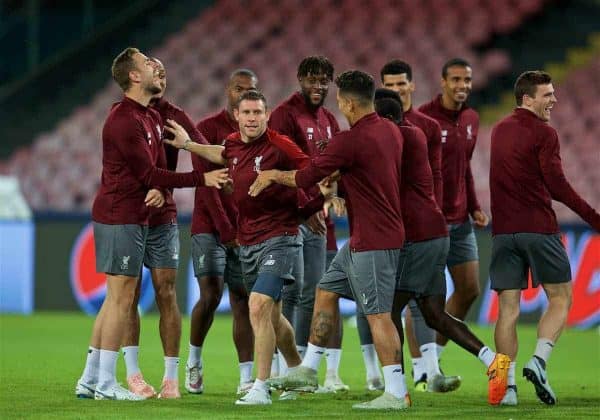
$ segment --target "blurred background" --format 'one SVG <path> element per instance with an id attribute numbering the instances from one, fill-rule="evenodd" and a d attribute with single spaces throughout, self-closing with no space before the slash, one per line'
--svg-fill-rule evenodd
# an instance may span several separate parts
<path id="1" fill-rule="evenodd" d="M 90 211 L 101 173 L 101 130 L 110 105 L 123 95 L 110 76 L 111 59 L 128 45 L 160 58 L 167 68 L 168 84 L 165 97 L 183 108 L 195 121 L 225 106 L 224 86 L 231 71 L 242 66 L 253 69 L 272 107 L 297 90 L 296 67 L 305 55 L 323 54 L 329 57 L 338 72 L 351 68 L 366 70 L 379 80 L 379 68 L 390 59 L 399 58 L 412 64 L 416 89 L 413 101 L 417 107 L 439 93 L 441 65 L 451 57 L 464 57 L 473 65 L 474 89 L 468 103 L 480 112 L 482 125 L 472 164 L 479 199 L 489 215 L 489 146 L 491 125 L 514 108 L 512 86 L 517 76 L 525 70 L 542 69 L 552 73 L 559 103 L 553 109 L 551 124 L 559 131 L 564 170 L 573 187 L 597 210 L 600 206 L 600 0 L 370 0 L 237 0 L 121 1 L 108 0 L 18 1 L 0 0 L 0 312 L 30 313 L 35 310 L 82 310 L 93 314 L 104 297 L 103 277 L 95 273 Z M 573 270 L 575 302 L 568 324 L 585 328 L 600 323 L 600 235 L 592 233 L 579 217 L 561 204 L 554 203 Z M 179 289 L 180 306 L 187 312 L 198 294 L 189 259 L 189 224 L 193 201 L 193 189 L 176 191 L 182 243 Z M 495 294 L 489 292 L 487 271 L 491 240 L 489 231 L 477 232 L 480 251 L 482 295 L 469 316 L 483 323 L 494 322 L 497 310 Z M 536 317 L 546 304 L 542 291 L 533 288 L 523 295 L 524 319 Z M 145 272 L 141 310 L 153 309 L 153 293 Z M 179 170 L 191 169 L 188 153 L 181 153 Z M 347 235 L 347 221 L 337 220 L 340 241 Z M 336 112 L 334 86 L 326 105 Z M 341 126 L 348 127 L 338 113 Z"/>

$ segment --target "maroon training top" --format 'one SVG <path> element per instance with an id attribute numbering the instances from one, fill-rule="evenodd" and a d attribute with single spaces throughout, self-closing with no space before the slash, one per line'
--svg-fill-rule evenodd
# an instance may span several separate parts
<path id="1" fill-rule="evenodd" d="M 315 109 L 308 106 L 304 97 L 300 92 L 296 92 L 274 109 L 271 114 L 269 121 L 269 127 L 278 132 L 287 136 L 295 142 L 302 150 L 306 154 L 313 157 L 322 151 L 334 135 L 340 131 L 336 118 L 329 110 L 322 106 Z M 337 250 L 337 244 L 335 236 L 335 224 L 328 216 L 326 220 L 327 228 L 327 250 Z M 311 192 L 318 195 L 318 190 L 313 188 Z"/>
<path id="2" fill-rule="evenodd" d="M 531 111 L 518 107 L 512 114 L 504 118 L 494 126 L 491 138 L 490 190 L 491 196 L 492 234 L 506 234 L 524 232 L 548 234 L 560 232 L 556 217 L 551 205 L 551 199 L 563 202 L 596 230 L 600 232 L 600 215 L 572 189 L 563 172 L 559 150 L 559 142 L 556 130 L 539 118 Z"/>
<path id="3" fill-rule="evenodd" d="M 192 235 L 204 233 L 218 234 L 221 242 L 226 243 L 236 238 L 237 232 L 237 210 L 232 196 L 214 188 L 200 187 L 196 188 L 191 230 Z M 239 131 L 239 124 L 230 117 L 227 109 L 206 117 L 198 123 L 197 129 L 210 145 L 223 145 L 226 138 L 231 134 Z M 195 169 L 205 165 L 212 170 L 219 167 L 192 153 L 192 163 Z"/>
<path id="4" fill-rule="evenodd" d="M 404 117 L 407 121 L 420 128 L 426 137 L 427 143 L 428 158 L 433 178 L 433 182 L 434 194 L 436 202 L 441 209 L 443 205 L 443 189 L 442 166 L 442 153 L 441 128 L 438 122 L 432 118 L 411 107 L 408 111 L 404 112 Z"/>
<path id="5" fill-rule="evenodd" d="M 188 115 L 181 109 L 163 98 L 151 101 L 151 108 L 155 109 L 160 115 L 164 124 L 169 119 L 173 120 L 182 125 L 191 137 L 194 138 L 196 130 Z M 177 214 L 176 206 L 171 189 L 164 190 L 165 200 L 165 204 L 160 208 L 150 208 L 149 226 L 155 226 L 175 222 Z M 177 167 L 179 149 L 163 142 L 164 158 L 160 157 L 156 167 L 176 171 Z M 162 137 L 169 139 L 173 139 L 173 134 L 165 130 Z M 207 168 L 201 168 L 203 172 Z"/>
<path id="6" fill-rule="evenodd" d="M 443 237 L 448 235 L 445 219 L 434 197 L 434 186 L 432 173 L 428 159 L 427 139 L 421 128 L 411 125 L 401 125 L 400 129 L 404 140 L 402 163 L 402 179 L 401 192 L 402 214 L 406 235 L 406 241 L 417 242 Z"/>
<path id="7" fill-rule="evenodd" d="M 303 214 L 298 207 L 298 193 L 295 188 L 274 184 L 265 189 L 258 197 L 251 197 L 248 193 L 250 187 L 256 178 L 259 171 L 272 169 L 285 170 L 293 170 L 308 165 L 309 158 L 301 151 L 299 147 L 288 138 L 268 128 L 261 137 L 249 143 L 242 142 L 239 131 L 227 137 L 224 146 L 223 157 L 227 162 L 233 182 L 233 199 L 238 210 L 238 238 L 241 245 L 250 245 L 263 242 L 270 238 L 277 236 L 298 234 L 299 219 Z M 320 203 L 321 207 L 323 202 L 321 197 Z"/>
<path id="8" fill-rule="evenodd" d="M 350 246 L 354 252 L 359 251 L 394 249 L 402 248 L 405 236 L 401 210 L 400 190 L 401 184 L 401 164 L 403 144 L 402 134 L 397 126 L 389 120 L 381 118 L 374 112 L 363 117 L 352 126 L 350 130 L 340 132 L 335 136 L 321 154 L 312 158 L 310 165 L 296 174 L 297 187 L 306 188 L 339 169 L 342 174 L 344 187 L 347 198 L 347 206 L 350 225 Z"/>
<path id="9" fill-rule="evenodd" d="M 155 167 L 158 154 L 153 148 L 161 146 L 162 122 L 158 112 L 124 96 L 122 101 L 113 105 L 105 122 L 102 135 L 102 173 L 101 184 L 95 198 L 92 210 L 92 219 L 97 222 L 107 224 L 148 224 L 149 208 L 145 205 L 144 200 L 149 189 L 155 188 L 191 187 L 204 184 L 204 177 L 200 172 L 176 173 Z"/>
<path id="10" fill-rule="evenodd" d="M 475 210 L 480 210 L 480 206 L 477 200 L 470 164 L 477 138 L 479 123 L 479 117 L 476 111 L 465 105 L 458 111 L 448 110 L 441 105 L 441 95 L 439 95 L 430 102 L 421 106 L 418 110 L 436 120 L 441 126 L 442 160 L 443 192 L 443 206 L 442 210 L 448 223 L 456 224 L 465 222 Z"/>

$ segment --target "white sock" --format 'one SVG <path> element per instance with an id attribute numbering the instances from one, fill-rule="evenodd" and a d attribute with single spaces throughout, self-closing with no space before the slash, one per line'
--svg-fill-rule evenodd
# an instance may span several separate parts
<path id="1" fill-rule="evenodd" d="M 428 343 L 421 346 L 420 347 L 423 362 L 428 378 L 431 378 L 437 374 L 440 374 L 438 357 L 436 349 L 437 344 L 433 343 Z"/>
<path id="2" fill-rule="evenodd" d="M 510 362 L 509 366 L 508 375 L 508 385 L 516 385 L 515 375 L 516 369 L 516 362 Z"/>
<path id="3" fill-rule="evenodd" d="M 445 348 L 445 345 L 443 345 L 435 344 L 436 348 L 437 358 L 440 359 L 443 352 Z"/>
<path id="4" fill-rule="evenodd" d="M 367 344 L 365 345 L 361 345 L 361 349 L 366 370 L 366 374 L 367 380 L 378 378 L 381 378 L 381 374 L 379 370 L 378 361 L 376 352 L 374 344 Z"/>
<path id="5" fill-rule="evenodd" d="M 127 377 L 140 373 L 140 369 L 138 363 L 139 346 L 127 346 L 122 348 L 122 350 L 125 362 L 126 367 Z"/>
<path id="6" fill-rule="evenodd" d="M 259 379 L 255 379 L 254 383 L 252 387 L 253 389 L 260 390 L 266 392 L 268 392 L 268 388 L 265 381 Z"/>
<path id="7" fill-rule="evenodd" d="M 165 371 L 163 379 L 178 380 L 178 373 L 179 357 L 172 357 L 164 356 L 165 367 Z"/>
<path id="8" fill-rule="evenodd" d="M 253 361 L 249 361 L 247 362 L 243 362 L 239 363 L 240 377 L 240 384 L 246 383 L 251 381 L 252 375 L 253 365 Z"/>
<path id="9" fill-rule="evenodd" d="M 288 367 L 284 357 L 280 350 L 278 353 L 279 373 L 280 376 L 283 376 L 287 375 L 288 371 Z"/>
<path id="10" fill-rule="evenodd" d="M 397 398 L 404 398 L 407 393 L 407 390 L 401 364 L 397 364 L 395 365 L 389 365 L 382 368 L 384 377 L 385 387 L 385 392 L 389 393 L 393 395 Z"/>
<path id="11" fill-rule="evenodd" d="M 275 377 L 279 376 L 279 367 L 278 354 L 276 353 L 274 353 L 272 357 L 271 370 L 271 377 Z"/>
<path id="12" fill-rule="evenodd" d="M 485 346 L 483 347 L 482 347 L 478 354 L 478 359 L 484 363 L 488 368 L 492 363 L 496 355 L 496 353 L 492 351 L 489 347 Z"/>
<path id="13" fill-rule="evenodd" d="M 331 376 L 336 377 L 339 375 L 339 365 L 340 365 L 342 349 L 332 348 L 327 348 L 326 351 L 327 376 Z"/>
<path id="14" fill-rule="evenodd" d="M 202 360 L 201 358 L 202 346 L 195 346 L 191 344 L 189 346 L 189 353 L 187 362 L 187 366 L 190 367 L 197 366 L 202 367 Z"/>
<path id="15" fill-rule="evenodd" d="M 118 351 L 112 351 L 108 350 L 100 349 L 99 362 L 99 378 L 98 382 L 97 389 L 104 390 L 116 384 L 116 368 L 118 356 L 119 355 Z"/>
<path id="16" fill-rule="evenodd" d="M 534 355 L 547 362 L 549 358 L 554 346 L 554 342 L 548 339 L 543 338 L 539 338 L 537 341 L 536 347 Z"/>
<path id="17" fill-rule="evenodd" d="M 425 363 L 423 359 L 420 357 L 418 358 L 414 357 L 416 358 L 412 358 L 413 378 L 414 383 L 415 382 L 419 380 L 423 375 L 423 374 L 427 374 Z"/>
<path id="18" fill-rule="evenodd" d="M 83 373 L 81 377 L 81 381 L 87 384 L 96 384 L 98 381 L 99 367 L 100 359 L 99 361 L 100 353 L 99 349 L 89 346 L 88 350 L 85 367 Z"/>
<path id="19" fill-rule="evenodd" d="M 301 359 L 303 358 L 306 352 L 307 346 L 301 346 L 297 345 L 296 347 Z"/>
<path id="20" fill-rule="evenodd" d="M 322 357 L 324 354 L 327 348 L 313 345 L 312 343 L 308 343 L 307 349 L 304 358 L 302 362 L 302 366 L 307 367 L 316 371 L 317 371 Z"/>

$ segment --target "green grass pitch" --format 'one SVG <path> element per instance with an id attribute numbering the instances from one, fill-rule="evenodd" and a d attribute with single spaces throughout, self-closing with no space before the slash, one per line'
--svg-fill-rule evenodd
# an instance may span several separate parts
<path id="1" fill-rule="evenodd" d="M 117 419 L 138 418 L 148 419 L 223 418 L 262 419 L 267 418 L 386 418 L 390 417 L 476 419 L 499 418 L 503 419 L 600 418 L 600 337 L 598 329 L 585 331 L 567 330 L 556 347 L 549 362 L 549 378 L 559 400 L 555 407 L 544 406 L 534 395 L 533 387 L 520 376 L 523 365 L 531 355 L 535 345 L 535 329 L 530 326 L 520 326 L 519 333 L 521 341 L 517 370 L 519 407 L 489 407 L 486 402 L 487 385 L 483 367 L 478 360 L 453 344 L 444 353 L 442 364 L 447 374 L 461 374 L 464 383 L 455 393 L 435 394 L 411 392 L 413 407 L 402 413 L 368 413 L 352 411 L 351 404 L 373 398 L 378 394 L 365 392 L 364 369 L 355 328 L 346 327 L 341 369 L 341 377 L 352 389 L 346 394 L 324 395 L 305 395 L 294 401 L 279 402 L 274 392 L 272 407 L 239 407 L 234 405 L 238 374 L 237 361 L 231 337 L 231 319 L 227 316 L 217 317 L 203 349 L 205 393 L 199 396 L 183 393 L 182 400 L 130 402 L 79 400 L 74 397 L 74 385 L 82 370 L 93 319 L 80 314 L 38 313 L 30 317 L 0 315 L 0 418 L 54 418 Z M 157 388 L 164 372 L 156 315 L 142 317 L 140 366 L 147 380 Z M 183 368 L 187 355 L 189 319 L 184 319 L 181 357 L 180 382 L 183 391 Z M 486 343 L 492 343 L 493 332 L 492 328 L 476 328 L 477 332 Z M 119 379 L 124 380 L 124 366 L 121 357 L 118 370 Z"/>

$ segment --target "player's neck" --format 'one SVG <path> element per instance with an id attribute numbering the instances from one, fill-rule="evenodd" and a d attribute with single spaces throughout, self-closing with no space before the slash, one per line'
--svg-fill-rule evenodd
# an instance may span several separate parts
<path id="1" fill-rule="evenodd" d="M 142 90 L 138 89 L 134 86 L 124 94 L 126 97 L 140 104 L 145 107 L 149 106 L 150 101 L 153 97 L 153 95 L 146 92 Z"/>
<path id="2" fill-rule="evenodd" d="M 350 115 L 347 118 L 350 126 L 354 126 L 358 121 L 367 115 L 371 114 L 371 113 L 375 112 L 374 107 L 370 106 L 372 107 L 364 107 L 358 108 Z"/>
<path id="3" fill-rule="evenodd" d="M 412 99 L 410 95 L 409 95 L 406 101 L 404 101 L 402 105 L 403 105 L 403 112 L 407 112 L 411 109 L 412 105 Z"/>
<path id="4" fill-rule="evenodd" d="M 441 99 L 441 101 L 442 107 L 448 110 L 455 111 L 460 111 L 463 105 L 463 103 L 454 101 L 453 99 L 444 93 L 443 92 Z"/>
<path id="5" fill-rule="evenodd" d="M 258 135 L 254 137 L 249 137 L 240 130 L 240 137 L 243 143 L 251 143 L 262 137 L 265 134 L 266 130 L 266 129 L 263 131 Z"/>

